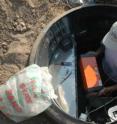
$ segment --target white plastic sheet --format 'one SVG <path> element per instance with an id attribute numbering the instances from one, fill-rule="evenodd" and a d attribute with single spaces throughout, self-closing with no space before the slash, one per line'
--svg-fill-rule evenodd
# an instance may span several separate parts
<path id="1" fill-rule="evenodd" d="M 0 110 L 9 118 L 15 121 L 15 122 L 19 122 L 25 120 L 38 114 L 46 110 L 51 104 L 51 99 L 56 98 L 56 95 L 54 94 L 54 90 L 51 84 L 51 80 L 52 78 L 50 74 L 49 73 L 48 68 L 44 67 L 40 67 L 37 65 L 31 65 L 13 76 L 6 82 L 6 84 L 0 86 Z"/>

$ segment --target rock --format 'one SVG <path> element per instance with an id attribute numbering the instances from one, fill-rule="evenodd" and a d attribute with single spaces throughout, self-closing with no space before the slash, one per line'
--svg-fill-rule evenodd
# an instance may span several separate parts
<path id="1" fill-rule="evenodd" d="M 8 46 L 6 42 L 4 42 L 0 44 L 0 55 L 2 55 L 6 53 L 8 49 Z"/>
<path id="2" fill-rule="evenodd" d="M 7 44 L 8 43 L 4 42 L 3 41 L 2 46 L 7 46 Z"/>
<path id="3" fill-rule="evenodd" d="M 34 8 L 35 6 L 33 2 L 33 0 L 26 0 L 28 3 L 30 7 Z"/>
<path id="4" fill-rule="evenodd" d="M 17 20 L 17 21 L 13 23 L 13 30 L 16 32 L 26 32 L 27 31 L 27 27 L 24 21 L 20 19 Z"/>
<path id="5" fill-rule="evenodd" d="M 8 51 L 6 49 L 3 49 L 3 54 L 4 54 Z"/>

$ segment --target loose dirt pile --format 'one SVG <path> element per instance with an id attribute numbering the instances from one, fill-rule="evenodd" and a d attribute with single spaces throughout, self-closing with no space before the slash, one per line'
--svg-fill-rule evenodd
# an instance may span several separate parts
<path id="1" fill-rule="evenodd" d="M 58 3 L 52 0 L 51 1 L 47 0 L 0 0 L 0 84 L 5 83 L 8 78 L 23 68 L 28 64 L 28 61 L 32 46 L 37 36 L 51 19 L 52 20 L 55 16 L 59 15 L 65 11 L 66 7 L 66 6 L 59 2 Z"/>

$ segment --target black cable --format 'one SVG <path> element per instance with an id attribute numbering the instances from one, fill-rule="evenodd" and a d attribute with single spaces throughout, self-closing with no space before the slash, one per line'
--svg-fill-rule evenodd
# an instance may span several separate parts
<path id="1" fill-rule="evenodd" d="M 96 110 L 99 110 L 104 107 L 111 103 L 112 102 L 117 99 L 117 96 L 115 97 L 108 102 L 101 106 L 93 110 L 88 113 L 88 117 L 91 113 L 98 111 Z"/>
<path id="2" fill-rule="evenodd" d="M 69 73 L 59 84 L 62 84 L 71 76 L 72 72 L 71 70 Z"/>

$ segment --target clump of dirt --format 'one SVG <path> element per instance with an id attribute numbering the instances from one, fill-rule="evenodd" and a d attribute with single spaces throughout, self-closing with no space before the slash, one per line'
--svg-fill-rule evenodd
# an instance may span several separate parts
<path id="1" fill-rule="evenodd" d="M 55 16 L 59 15 L 65 11 L 66 6 L 60 3 L 52 2 L 51 2 L 48 0 L 0 0 L 0 84 L 5 83 L 8 79 L 11 76 L 26 66 L 27 66 L 28 62 L 28 60 L 31 50 L 33 44 L 37 36 L 42 30 L 50 20 L 52 20 Z"/>

